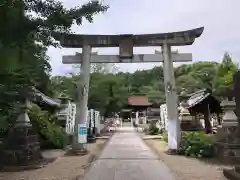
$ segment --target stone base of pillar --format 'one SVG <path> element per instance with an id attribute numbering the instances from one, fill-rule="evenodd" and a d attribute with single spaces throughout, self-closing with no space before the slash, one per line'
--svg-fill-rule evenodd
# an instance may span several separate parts
<path id="1" fill-rule="evenodd" d="M 88 154 L 88 150 L 86 149 L 70 149 L 72 150 L 68 150 L 70 151 L 66 154 L 70 155 L 83 156 Z"/>
<path id="2" fill-rule="evenodd" d="M 71 148 L 73 149 L 70 149 L 67 153 L 67 155 L 78 155 L 76 156 L 80 155 L 78 156 L 83 156 L 89 153 L 89 152 L 86 147 L 86 144 L 76 144 Z"/>
<path id="3" fill-rule="evenodd" d="M 20 167 L 18 168 L 24 167 L 27 169 L 31 169 L 31 167 L 36 168 L 37 168 L 39 164 L 39 168 L 41 167 L 42 161 L 44 161 L 40 151 L 40 144 L 38 140 L 38 136 L 36 132 L 34 130 L 30 123 L 25 122 L 24 124 L 16 124 L 16 126 L 11 129 L 8 135 L 8 136 L 4 142 L 3 148 L 4 148 L 1 155 L 3 157 L 0 157 L 2 165 L 6 167 Z"/>
<path id="4" fill-rule="evenodd" d="M 224 143 L 220 142 L 216 142 L 215 147 L 215 152 L 218 159 L 224 163 L 231 164 L 240 164 L 240 143 L 236 144 Z"/>
<path id="5" fill-rule="evenodd" d="M 223 127 L 219 128 L 217 134 L 216 133 L 217 141 L 215 145 L 215 150 L 216 156 L 224 162 L 228 163 L 239 164 L 240 164 L 240 140 L 238 127 L 234 126 L 231 126 L 227 127 Z"/>
<path id="6" fill-rule="evenodd" d="M 178 150 L 174 149 L 167 149 L 165 152 L 166 154 L 171 155 L 178 155 L 178 153 L 179 155 Z"/>

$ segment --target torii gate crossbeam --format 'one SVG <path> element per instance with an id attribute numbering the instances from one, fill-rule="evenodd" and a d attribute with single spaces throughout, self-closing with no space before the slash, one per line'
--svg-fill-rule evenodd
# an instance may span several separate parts
<path id="1" fill-rule="evenodd" d="M 146 63 L 163 62 L 163 58 L 164 59 L 162 54 L 136 54 L 130 59 L 121 59 L 120 60 L 119 55 L 102 55 L 92 54 L 90 58 L 90 63 Z M 62 61 L 63 64 L 81 64 L 83 59 L 81 53 L 76 53 L 76 55 L 73 55 L 63 56 Z M 192 54 L 190 53 L 172 53 L 171 57 L 172 57 L 173 62 L 187 62 L 192 61 Z"/>

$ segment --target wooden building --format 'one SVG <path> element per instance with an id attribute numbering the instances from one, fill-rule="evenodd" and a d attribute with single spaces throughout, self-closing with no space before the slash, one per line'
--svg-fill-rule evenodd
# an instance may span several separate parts
<path id="1" fill-rule="evenodd" d="M 128 104 L 125 106 L 127 107 L 122 110 L 122 115 L 123 121 L 129 121 L 129 120 L 134 121 L 138 118 L 136 117 L 146 117 L 148 107 L 152 106 L 151 105 L 151 103 L 149 103 L 148 98 L 145 96 L 129 96 L 128 99 Z"/>
<path id="2" fill-rule="evenodd" d="M 202 90 L 196 92 L 188 95 L 189 97 L 187 101 L 188 105 L 188 109 L 191 114 L 197 117 L 199 117 L 203 116 L 204 120 L 205 128 L 205 132 L 207 133 L 211 133 L 212 131 L 212 122 L 211 124 L 212 119 L 212 115 L 215 114 L 217 118 L 219 123 L 220 123 L 220 121 L 219 114 L 223 112 L 222 111 L 220 104 L 220 101 L 216 98 L 213 95 L 211 91 L 211 90 L 206 89 L 202 89 Z"/>

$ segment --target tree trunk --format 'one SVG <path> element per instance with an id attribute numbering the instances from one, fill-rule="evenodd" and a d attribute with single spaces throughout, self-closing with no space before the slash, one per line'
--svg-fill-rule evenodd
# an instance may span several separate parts
<path id="1" fill-rule="evenodd" d="M 206 109 L 204 115 L 205 130 L 205 132 L 206 134 L 211 133 L 212 133 L 212 128 L 210 120 L 210 115 L 209 117 L 210 113 L 209 114 L 208 109 Z"/>

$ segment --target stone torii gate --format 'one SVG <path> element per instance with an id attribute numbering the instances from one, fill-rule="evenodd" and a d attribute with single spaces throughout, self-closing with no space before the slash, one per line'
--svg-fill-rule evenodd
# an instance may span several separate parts
<path id="1" fill-rule="evenodd" d="M 60 41 L 61 45 L 66 48 L 82 48 L 82 53 L 78 53 L 73 56 L 63 56 L 63 64 L 81 64 L 81 70 L 82 76 L 80 86 L 81 98 L 79 99 L 80 103 L 75 124 L 76 126 L 75 133 L 77 133 L 77 125 L 86 123 L 86 118 L 88 99 L 88 95 L 90 72 L 90 63 L 134 63 L 157 62 L 163 62 L 165 91 L 167 108 L 168 110 L 168 146 L 169 150 L 176 150 L 179 148 L 180 136 L 180 123 L 178 117 L 178 100 L 175 85 L 173 62 L 186 62 L 192 60 L 192 53 L 184 53 L 180 54 L 177 52 L 171 52 L 171 46 L 177 46 L 192 45 L 196 38 L 200 37 L 204 29 L 203 27 L 192 30 L 158 34 L 145 34 L 135 35 L 131 34 L 123 35 L 84 35 L 72 34 L 62 35 Z M 119 47 L 119 55 L 98 55 L 95 53 L 91 53 L 91 48 L 97 47 Z M 155 54 L 141 54 L 133 55 L 133 47 L 142 47 L 144 46 L 159 46 L 162 48 L 162 52 L 155 52 Z M 79 145 L 73 147 L 79 150 L 84 150 L 83 144 L 75 143 Z"/>

